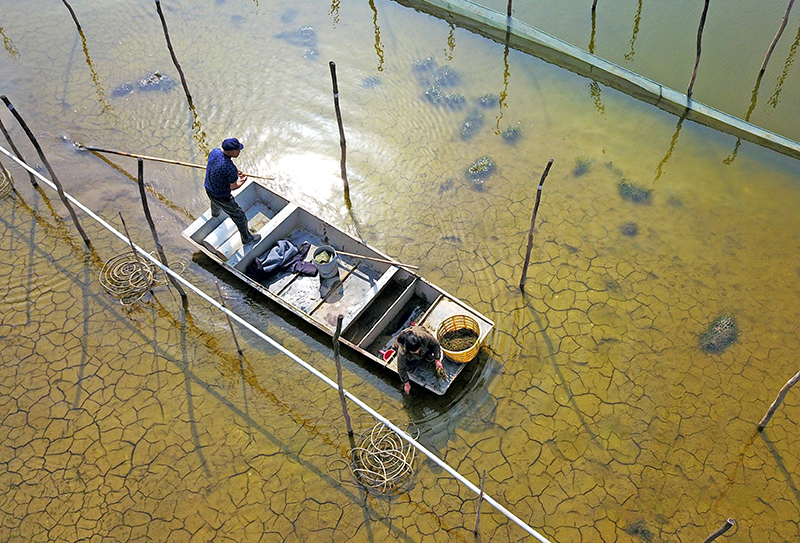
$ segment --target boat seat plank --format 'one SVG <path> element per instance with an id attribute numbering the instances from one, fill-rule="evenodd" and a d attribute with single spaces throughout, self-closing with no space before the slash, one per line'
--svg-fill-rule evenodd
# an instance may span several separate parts
<path id="1" fill-rule="evenodd" d="M 221 222 L 219 226 L 207 235 L 203 240 L 204 246 L 220 255 L 222 259 L 229 260 L 233 254 L 240 250 L 243 246 L 241 238 L 238 234 L 238 230 L 232 219 L 227 218 Z M 269 221 L 270 211 L 265 204 L 258 202 L 256 204 L 248 208 L 245 212 L 250 230 L 258 230 L 264 227 Z"/>

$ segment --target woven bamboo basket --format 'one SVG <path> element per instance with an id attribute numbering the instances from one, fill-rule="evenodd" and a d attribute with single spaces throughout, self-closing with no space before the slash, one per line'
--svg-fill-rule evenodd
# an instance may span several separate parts
<path id="1" fill-rule="evenodd" d="M 446 318 L 438 325 L 436 332 L 436 337 L 440 344 L 444 335 L 455 330 L 468 329 L 473 331 L 480 336 L 480 328 L 478 322 L 470 316 L 461 314 L 457 314 Z M 470 348 L 459 351 L 452 351 L 448 350 L 443 347 L 441 349 L 446 356 L 452 361 L 464 363 L 471 361 L 478 353 L 480 347 L 480 343 L 477 337 L 475 342 Z"/>

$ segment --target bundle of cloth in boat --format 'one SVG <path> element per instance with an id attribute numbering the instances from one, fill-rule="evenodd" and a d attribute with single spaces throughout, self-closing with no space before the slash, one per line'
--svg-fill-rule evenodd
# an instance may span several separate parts
<path id="1" fill-rule="evenodd" d="M 246 268 L 246 274 L 257 280 L 261 280 L 281 271 L 286 271 L 306 276 L 317 276 L 317 270 L 313 263 L 304 260 L 310 248 L 310 243 L 305 241 L 298 247 L 287 240 L 281 239 L 270 250 L 259 256 Z"/>

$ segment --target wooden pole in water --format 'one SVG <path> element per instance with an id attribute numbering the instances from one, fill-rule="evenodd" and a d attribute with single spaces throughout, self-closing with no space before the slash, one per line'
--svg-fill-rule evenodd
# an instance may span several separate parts
<path id="1" fill-rule="evenodd" d="M 523 289 L 526 281 L 527 269 L 529 264 L 531 251 L 532 251 L 533 237 L 536 217 L 540 202 L 544 182 L 554 161 L 551 157 L 541 177 L 538 187 L 536 200 L 532 215 L 531 223 L 529 231 L 527 248 L 519 288 Z"/>
<path id="2" fill-rule="evenodd" d="M 790 0 L 779 28 L 770 45 L 761 66 L 759 73 L 760 76 L 764 74 L 767 65 L 771 55 L 773 52 L 775 47 L 787 24 L 790 12 L 793 6 L 794 0 Z"/>
<path id="3" fill-rule="evenodd" d="M 512 14 L 512 1 L 514 0 L 510 0 L 508 1 L 507 10 L 507 17 L 509 17 L 510 18 Z"/>
<path id="4" fill-rule="evenodd" d="M 710 543 L 730 529 L 735 523 L 734 519 L 730 518 L 717 530 L 706 538 L 702 543 Z"/>
<path id="5" fill-rule="evenodd" d="M 241 348 L 233 325 L 230 317 L 226 312 L 225 314 L 236 346 L 237 352 L 241 355 L 243 355 L 243 352 Z M 223 308 L 227 309 L 224 300 L 219 283 L 215 281 L 219 295 L 220 299 L 220 303 Z"/>
<path id="6" fill-rule="evenodd" d="M 161 261 L 164 266 L 170 268 L 162 246 L 160 242 L 148 204 L 143 177 L 143 161 L 140 157 L 138 160 L 138 182 L 139 190 L 145 216 L 151 231 L 155 245 Z M 181 298 L 185 298 L 186 294 L 177 280 L 172 275 L 167 274 L 168 278 L 179 293 Z"/>
<path id="7" fill-rule="evenodd" d="M 13 142 L 1 119 L 0 120 L 0 128 L 9 145 L 14 153 L 23 163 L 27 164 L 27 163 Z M 35 177 L 32 172 L 28 171 L 29 176 L 31 184 L 35 187 L 39 186 L 37 181 Z"/>
<path id="8" fill-rule="evenodd" d="M 208 166 L 203 165 L 150 156 L 125 152 L 121 151 L 106 149 L 95 147 L 89 147 L 79 143 L 75 143 L 79 149 L 94 152 L 106 153 L 135 158 L 140 158 L 145 160 L 190 167 L 205 170 Z M 243 173 L 248 177 L 269 180 L 274 180 L 275 176 L 260 176 L 248 173 Z"/>
<path id="9" fill-rule="evenodd" d="M 2 95 L 0 98 L 6 105 L 20 124 L 34 146 L 38 153 L 40 158 L 46 167 L 54 184 L 56 185 L 59 196 L 67 209 L 86 246 L 91 250 L 92 246 L 86 233 L 83 229 L 73 208 L 66 197 L 61 184 L 52 168 L 46 158 L 38 142 L 17 110 L 10 102 L 6 95 Z"/>
<path id="10" fill-rule="evenodd" d="M 179 73 L 184 90 L 190 105 L 192 104 L 192 98 L 183 72 L 175 54 L 169 35 L 165 18 L 161 9 L 160 0 L 155 0 L 157 11 L 160 18 L 167 44 L 171 56 L 174 64 Z"/>
<path id="11" fill-rule="evenodd" d="M 758 431 L 763 431 L 769 421 L 784 399 L 789 390 L 800 380 L 800 372 L 794 375 L 781 389 L 777 397 L 761 421 L 758 426 Z"/>
<path id="12" fill-rule="evenodd" d="M 341 157 L 341 174 L 344 185 L 344 195 L 346 206 L 350 209 L 351 205 L 349 186 L 346 169 L 346 142 L 342 119 L 340 110 L 338 92 L 338 85 L 336 73 L 335 61 L 330 61 L 329 64 L 332 78 L 334 103 L 340 137 Z"/>
<path id="13" fill-rule="evenodd" d="M 335 332 L 333 338 L 333 343 L 334 359 L 337 371 L 337 381 L 339 397 L 342 407 L 348 433 L 348 435 L 352 437 L 354 433 L 352 428 L 343 387 L 342 370 L 339 353 L 340 349 L 340 344 L 339 339 L 341 331 L 343 319 L 343 315 L 339 314 L 337 318 L 337 322 Z"/>
<path id="14" fill-rule="evenodd" d="M 710 0 L 705 0 L 705 2 L 699 25 L 697 37 L 697 50 L 696 59 L 687 92 L 687 98 L 691 99 L 693 86 L 695 81 L 700 60 L 701 50 L 702 35 L 708 11 Z"/>
<path id="15" fill-rule="evenodd" d="M 592 7 L 591 9 L 593 13 L 596 9 L 597 1 L 599 0 L 593 0 Z"/>
<path id="16" fill-rule="evenodd" d="M 477 508 L 476 521 L 474 531 L 477 536 L 480 517 L 481 507 L 483 499 L 485 480 L 486 469 L 483 469 L 483 473 L 482 475 L 480 491 L 479 495 Z"/>
<path id="17" fill-rule="evenodd" d="M 130 248 L 133 254 L 134 258 L 137 262 L 140 268 L 143 268 L 145 265 L 142 261 L 139 254 L 136 250 L 133 242 L 128 230 L 122 214 L 121 212 L 118 212 L 124 231 L 129 243 Z M 150 290 L 152 294 L 152 287 Z"/>
<path id="18" fill-rule="evenodd" d="M 76 25 L 79 31 L 81 30 L 81 26 L 78 20 L 74 11 L 70 5 L 67 1 L 68 0 L 62 0 L 63 3 L 71 14 L 72 18 Z"/>

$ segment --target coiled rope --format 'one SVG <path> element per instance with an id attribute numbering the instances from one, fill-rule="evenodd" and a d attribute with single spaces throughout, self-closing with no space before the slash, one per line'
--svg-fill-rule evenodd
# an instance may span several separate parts
<path id="1" fill-rule="evenodd" d="M 355 478 L 368 492 L 384 496 L 394 495 L 407 491 L 412 479 L 417 450 L 408 442 L 382 423 L 378 423 L 370 430 L 362 434 L 355 446 L 351 451 L 351 469 Z"/>

